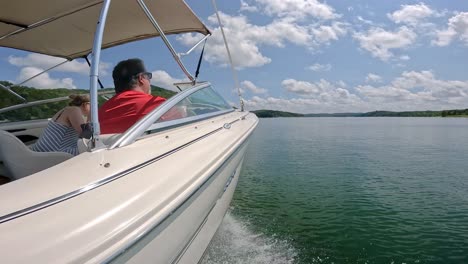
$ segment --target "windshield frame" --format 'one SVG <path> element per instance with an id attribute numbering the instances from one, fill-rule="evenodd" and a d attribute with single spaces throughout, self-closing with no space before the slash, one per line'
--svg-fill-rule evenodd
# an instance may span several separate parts
<path id="1" fill-rule="evenodd" d="M 150 133 L 155 133 L 155 132 L 186 124 L 220 115 L 234 111 L 234 108 L 214 112 L 180 119 L 157 123 L 156 121 L 168 111 L 185 99 L 196 92 L 212 86 L 209 82 L 197 83 L 194 87 L 182 91 L 170 98 L 163 104 L 151 112 L 141 119 L 131 127 L 109 147 L 109 149 L 112 149 L 126 146 L 134 142 L 143 135 Z"/>

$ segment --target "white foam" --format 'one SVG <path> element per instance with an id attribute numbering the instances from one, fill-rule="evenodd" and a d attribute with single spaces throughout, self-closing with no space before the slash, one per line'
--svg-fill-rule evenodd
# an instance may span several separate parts
<path id="1" fill-rule="evenodd" d="M 201 263 L 206 264 L 218 264 L 222 263 L 229 264 L 262 263 L 281 264 L 293 263 L 297 255 L 296 250 L 286 241 L 273 238 L 261 234 L 255 233 L 249 229 L 248 224 L 241 221 L 231 214 L 229 212 L 225 217 L 209 248 L 205 257 Z"/>

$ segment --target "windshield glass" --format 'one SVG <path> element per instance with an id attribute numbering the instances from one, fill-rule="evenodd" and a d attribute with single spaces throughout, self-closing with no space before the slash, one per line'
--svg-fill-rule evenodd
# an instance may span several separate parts
<path id="1" fill-rule="evenodd" d="M 184 118 L 196 116 L 226 110 L 232 109 L 232 107 L 218 94 L 213 90 L 211 86 L 209 86 L 190 95 L 186 98 L 181 101 L 165 113 L 157 122 L 162 122 Z"/>

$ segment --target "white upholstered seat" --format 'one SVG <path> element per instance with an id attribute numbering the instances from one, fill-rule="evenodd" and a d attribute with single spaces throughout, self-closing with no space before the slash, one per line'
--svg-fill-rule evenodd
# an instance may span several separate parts
<path id="1" fill-rule="evenodd" d="M 6 171 L 7 176 L 12 180 L 16 180 L 21 178 L 43 170 L 53 166 L 73 157 L 71 154 L 62 152 L 36 152 L 31 150 L 16 137 L 12 134 L 2 130 L 0 130 L 0 161 L 2 161 Z"/>

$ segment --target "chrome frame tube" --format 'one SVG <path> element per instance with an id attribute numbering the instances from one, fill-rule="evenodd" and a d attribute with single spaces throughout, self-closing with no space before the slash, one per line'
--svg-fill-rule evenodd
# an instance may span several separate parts
<path id="1" fill-rule="evenodd" d="M 92 62 L 90 72 L 90 91 L 91 113 L 91 119 L 93 130 L 94 147 L 99 146 L 99 142 L 100 128 L 98 116 L 98 100 L 97 87 L 99 75 L 99 67 L 101 49 L 102 41 L 107 15 L 109 8 L 111 0 L 105 0 L 102 7 L 98 22 L 97 23 L 92 52 Z"/>
<path id="2" fill-rule="evenodd" d="M 34 23 L 30 25 L 26 25 L 23 27 L 14 31 L 1 36 L 0 35 L 0 40 L 4 39 L 13 35 L 17 34 L 21 32 L 26 31 L 31 29 L 42 25 L 54 20 L 54 18 L 47 18 L 40 21 Z"/>
<path id="3" fill-rule="evenodd" d="M 220 110 L 216 112 L 208 113 L 184 118 L 173 120 L 163 122 L 155 123 L 149 127 L 146 131 L 162 130 L 163 129 L 175 127 L 184 124 L 188 124 L 192 123 L 196 121 L 200 121 L 206 119 L 217 116 L 232 112 L 235 110 L 233 109 L 227 109 L 225 110 Z"/>
<path id="4" fill-rule="evenodd" d="M 170 109 L 178 103 L 190 95 L 211 85 L 208 83 L 204 83 L 200 85 L 200 86 L 185 90 L 179 93 L 167 100 L 164 104 L 157 108 L 152 112 L 148 114 L 141 119 L 124 133 L 120 138 L 109 147 L 109 149 L 112 149 L 128 145 L 132 143 L 145 132 L 164 114 Z"/>
<path id="5" fill-rule="evenodd" d="M 179 56 L 167 38 L 164 32 L 159 25 L 147 7 L 143 1 L 144 0 L 137 0 L 138 3 L 148 18 L 160 35 L 162 39 L 172 54 L 174 58 L 182 70 L 190 80 L 190 81 L 194 82 L 196 81 L 194 77 L 189 73 L 187 69 L 184 65 Z"/>
<path id="6" fill-rule="evenodd" d="M 243 113 L 244 110 L 244 103 L 240 89 L 240 84 L 238 78 L 237 72 L 234 65 L 229 47 L 225 34 L 221 20 L 218 10 L 216 2 L 216 0 L 212 0 L 212 4 L 215 10 L 215 12 L 220 28 L 224 42 L 227 52 L 230 63 L 233 76 L 234 80 L 237 90 L 240 102 L 240 108 Z"/>
<path id="7" fill-rule="evenodd" d="M 178 53 L 179 58 L 181 56 L 189 55 L 196 47 L 197 47 L 206 39 L 211 36 L 211 34 L 207 34 L 209 35 L 204 36 L 199 42 L 194 45 L 191 49 L 184 53 Z"/>
<path id="8" fill-rule="evenodd" d="M 26 99 L 12 90 L 8 87 L 7 87 L 2 84 L 0 84 L 0 88 L 1 88 L 13 95 L 19 99 L 25 102 L 27 101 Z"/>

